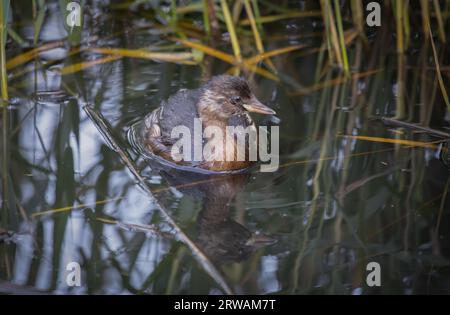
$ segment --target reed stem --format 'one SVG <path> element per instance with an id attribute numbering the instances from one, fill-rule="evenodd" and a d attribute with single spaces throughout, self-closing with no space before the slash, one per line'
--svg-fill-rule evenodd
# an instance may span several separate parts
<path id="1" fill-rule="evenodd" d="M 339 2 L 339 0 L 334 0 L 334 5 L 336 18 L 337 28 L 338 26 L 339 41 L 343 62 L 343 66 L 345 74 L 348 76 L 349 72 L 349 65 L 347 53 L 344 36 L 344 31 L 343 27 L 342 18 Z"/>
<path id="2" fill-rule="evenodd" d="M 232 46 L 234 54 L 239 63 L 242 61 L 241 51 L 239 43 L 232 18 L 228 5 L 226 0 L 221 0 L 221 5 L 224 16 L 225 22 L 229 33 Z"/>
<path id="3" fill-rule="evenodd" d="M 0 7 L 0 62 L 1 72 L 0 77 L 1 75 L 1 89 L 2 105 L 5 106 L 8 99 L 8 95 L 6 65 L 6 61 L 5 50 L 7 34 L 7 22 L 9 7 L 9 0 L 2 0 Z"/>

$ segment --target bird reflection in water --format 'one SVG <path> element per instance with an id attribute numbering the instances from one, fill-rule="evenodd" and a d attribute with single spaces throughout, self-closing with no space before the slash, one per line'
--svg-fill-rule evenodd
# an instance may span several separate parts
<path id="1" fill-rule="evenodd" d="M 168 173 L 162 171 L 162 175 L 168 180 L 171 185 L 179 186 L 183 186 L 181 179 L 197 183 L 190 188 L 183 189 L 183 192 L 201 201 L 202 209 L 197 219 L 198 235 L 196 241 L 197 245 L 206 253 L 211 260 L 217 263 L 238 262 L 245 260 L 256 250 L 260 248 L 275 243 L 275 239 L 263 233 L 252 232 L 241 224 L 231 219 L 231 206 L 237 193 L 243 189 L 249 178 L 249 173 L 226 175 L 202 175 L 198 176 L 192 181 L 192 174 L 186 178 Z"/>

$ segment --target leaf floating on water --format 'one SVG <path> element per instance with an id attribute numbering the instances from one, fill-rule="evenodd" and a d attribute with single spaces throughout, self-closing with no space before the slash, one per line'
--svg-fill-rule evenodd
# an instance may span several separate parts
<path id="1" fill-rule="evenodd" d="M 269 51 L 256 55 L 253 57 L 246 59 L 244 62 L 248 64 L 255 64 L 265 59 L 283 54 L 297 50 L 307 47 L 307 45 L 301 44 L 300 45 L 296 45 L 285 47 L 280 48 Z"/>
<path id="2" fill-rule="evenodd" d="M 86 50 L 93 52 L 104 54 L 108 54 L 122 57 L 126 57 L 143 59 L 147 59 L 160 62 L 171 62 L 185 64 L 189 65 L 193 65 L 197 64 L 193 55 L 191 52 L 153 52 L 148 50 L 142 49 L 133 49 L 111 48 L 90 48 Z"/>
<path id="3" fill-rule="evenodd" d="M 344 137 L 352 139 L 368 141 L 376 142 L 389 143 L 403 145 L 417 147 L 421 147 L 435 149 L 437 148 L 435 142 L 425 142 L 399 139 L 385 138 L 378 137 L 360 136 L 345 135 L 339 137 Z"/>
<path id="4" fill-rule="evenodd" d="M 398 127 L 402 127 L 407 129 L 420 131 L 432 135 L 446 139 L 450 139 L 450 133 L 421 125 L 422 124 L 411 123 L 393 118 L 385 117 L 381 117 L 381 119 L 385 125 L 389 126 Z M 405 133 L 400 131 L 396 129 L 391 131 L 398 133 L 403 134 Z"/>
<path id="5" fill-rule="evenodd" d="M 142 232 L 146 233 L 147 236 L 160 236 L 166 238 L 173 239 L 176 237 L 175 236 L 169 233 L 160 231 L 160 230 L 157 226 L 153 225 L 146 225 L 121 222 L 120 221 L 116 224 L 120 227 L 128 231 L 137 232 Z"/>
<path id="6" fill-rule="evenodd" d="M 247 66 L 245 62 L 243 63 L 238 61 L 235 57 L 231 55 L 211 47 L 204 45 L 200 43 L 186 40 L 182 39 L 173 39 L 178 41 L 186 46 L 199 50 L 206 54 L 226 62 L 233 65 L 245 68 L 274 81 L 278 82 L 279 80 L 277 76 L 266 70 L 261 68 L 254 65 Z"/>
<path id="7" fill-rule="evenodd" d="M 107 224 L 110 224 L 115 225 L 124 230 L 131 232 L 142 232 L 146 233 L 147 236 L 159 236 L 170 239 L 174 239 L 176 237 L 175 236 L 169 233 L 160 231 L 160 229 L 155 225 L 148 225 L 129 223 L 116 220 L 112 219 L 102 218 L 96 218 L 97 221 Z"/>
<path id="8" fill-rule="evenodd" d="M 113 55 L 114 56 L 110 56 L 91 61 L 78 63 L 70 65 L 63 67 L 60 71 L 61 75 L 65 75 L 75 73 L 97 65 L 106 63 L 117 60 L 121 58 L 121 56 Z"/>
<path id="9" fill-rule="evenodd" d="M 52 42 L 30 50 L 11 59 L 6 63 L 6 69 L 9 70 L 26 63 L 32 60 L 42 52 L 50 50 L 61 47 L 64 47 L 64 42 L 62 41 L 55 41 L 57 42 Z"/>
<path id="10" fill-rule="evenodd" d="M 85 204 L 72 205 L 48 210 L 36 212 L 31 215 L 32 218 L 34 218 L 47 215 L 53 215 L 57 213 L 60 213 L 69 212 L 73 210 L 81 209 L 99 205 L 103 205 L 108 203 L 111 202 L 118 201 L 123 199 L 123 197 L 116 197 L 118 198 L 114 198 L 96 201 L 96 202 Z"/>
<path id="11" fill-rule="evenodd" d="M 308 17 L 321 17 L 322 13 L 321 11 L 308 11 L 306 12 L 302 11 L 300 12 L 295 12 L 276 15 L 260 17 L 259 19 L 259 23 L 269 23 L 285 19 L 301 18 Z M 239 23 L 242 25 L 250 25 L 251 23 L 250 19 L 244 19 Z"/>
<path id="12" fill-rule="evenodd" d="M 178 41 L 184 45 L 194 49 L 196 49 L 208 55 L 212 56 L 229 63 L 234 65 L 238 63 L 234 56 L 231 55 L 211 47 L 202 44 L 198 42 L 195 42 L 187 40 L 175 38 L 174 40 Z"/>
<path id="13" fill-rule="evenodd" d="M 54 91 L 36 91 L 32 96 L 33 99 L 38 102 L 45 103 L 60 103 L 68 101 L 75 98 L 74 96 L 67 93 L 66 91 L 62 90 L 56 90 Z"/>
<path id="14" fill-rule="evenodd" d="M 382 71 L 382 69 L 377 69 L 373 70 L 370 70 L 363 72 L 351 74 L 350 78 L 346 76 L 341 76 L 337 78 L 317 83 L 312 86 L 304 88 L 299 91 L 294 92 L 289 94 L 292 96 L 297 96 L 306 95 L 320 90 L 325 88 L 337 86 L 342 84 L 346 82 L 350 79 L 355 80 L 367 77 Z"/>

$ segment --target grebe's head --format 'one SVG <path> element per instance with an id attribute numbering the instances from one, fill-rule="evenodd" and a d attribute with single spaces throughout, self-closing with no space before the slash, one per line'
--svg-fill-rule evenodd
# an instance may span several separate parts
<path id="1" fill-rule="evenodd" d="M 202 86 L 202 93 L 200 101 L 200 110 L 205 113 L 213 114 L 222 118 L 228 118 L 231 116 L 241 114 L 247 112 L 251 112 L 269 115 L 275 114 L 275 111 L 260 102 L 252 92 L 246 80 L 240 77 L 225 75 L 219 75 L 221 76 L 216 76 Z"/>

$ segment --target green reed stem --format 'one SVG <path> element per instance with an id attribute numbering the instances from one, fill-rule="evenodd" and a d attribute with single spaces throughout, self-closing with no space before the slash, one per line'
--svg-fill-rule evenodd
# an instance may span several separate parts
<path id="1" fill-rule="evenodd" d="M 243 5 L 243 0 L 236 0 L 232 2 L 234 2 L 234 5 L 232 11 L 232 19 L 234 24 L 236 24 L 239 22 L 239 18 L 242 11 Z"/>
<path id="2" fill-rule="evenodd" d="M 38 41 L 41 30 L 44 22 L 46 10 L 46 5 L 44 0 L 39 0 L 38 3 L 38 13 L 36 17 L 35 19 L 34 17 L 34 31 L 33 44 L 36 45 Z"/>
<path id="3" fill-rule="evenodd" d="M 329 55 L 330 61 L 333 61 L 332 50 L 331 39 L 329 35 L 331 33 L 329 32 L 330 24 L 328 17 L 327 10 L 328 1 L 327 3 L 325 0 L 320 0 L 322 11 L 322 18 L 324 25 L 324 32 L 326 36 L 326 40 L 327 48 Z"/>
<path id="4" fill-rule="evenodd" d="M 334 0 L 334 4 L 336 17 L 336 21 L 338 29 L 339 39 L 339 43 L 341 51 L 343 62 L 344 71 L 348 76 L 349 72 L 349 65 L 346 47 L 345 42 L 343 26 L 342 21 L 342 17 L 340 8 L 339 4 L 339 0 Z"/>
<path id="5" fill-rule="evenodd" d="M 403 7 L 403 2 L 401 1 L 394 1 L 395 5 L 395 12 L 396 26 L 397 46 L 397 52 L 399 53 L 403 53 L 404 51 L 404 39 L 403 28 L 404 30 L 403 21 L 403 12 L 404 14 Z"/>
<path id="6" fill-rule="evenodd" d="M 6 67 L 6 61 L 5 50 L 7 34 L 7 22 L 9 7 L 9 0 L 3 0 L 0 5 L 0 59 L 1 75 L 0 73 L 1 79 L 1 89 L 2 105 L 5 105 L 8 98 L 7 78 Z"/>
<path id="7" fill-rule="evenodd" d="M 337 59 L 338 64 L 342 64 L 341 60 L 342 60 L 340 52 L 338 48 L 337 37 L 335 28 L 333 15 L 330 8 L 331 3 L 327 0 L 321 0 L 320 3 L 321 3 L 323 20 L 324 22 L 326 35 L 328 52 L 330 61 L 330 63 L 334 63 L 335 59 Z"/>
<path id="8" fill-rule="evenodd" d="M 359 37 L 363 40 L 364 43 L 367 43 L 367 38 L 365 34 L 364 27 L 364 22 L 365 24 L 364 18 L 364 14 L 362 0 L 351 0 L 350 5 L 351 3 L 351 9 L 352 13 L 353 21 L 357 28 Z"/>
<path id="9" fill-rule="evenodd" d="M 7 133 L 8 129 L 8 114 L 6 109 L 8 102 L 8 86 L 6 68 L 6 61 L 5 50 L 7 34 L 7 22 L 9 7 L 9 0 L 2 0 L 0 4 L 0 63 L 1 71 L 0 75 L 1 85 L 1 95 L 2 133 L 2 196 L 3 222 L 0 222 L 6 225 L 8 220 L 8 145 L 8 137 Z"/>
<path id="10" fill-rule="evenodd" d="M 250 23 L 254 36 L 256 46 L 259 53 L 263 53 L 265 51 L 264 50 L 260 34 L 259 33 L 254 16 L 252 8 L 251 8 L 249 0 L 244 0 L 244 4 L 247 15 L 250 21 Z"/>
<path id="11" fill-rule="evenodd" d="M 434 8 L 434 9 L 436 13 L 436 17 L 438 24 L 438 32 L 441 42 L 445 43 L 446 41 L 446 37 L 445 33 L 443 16 L 442 14 L 440 5 L 438 0 L 433 0 Z"/>
<path id="12" fill-rule="evenodd" d="M 203 8 L 202 13 L 203 11 L 203 22 L 205 31 L 208 39 L 211 37 L 211 30 L 209 18 L 209 12 L 207 0 L 202 0 L 202 4 Z"/>
<path id="13" fill-rule="evenodd" d="M 404 5 L 403 6 L 403 28 L 404 34 L 405 46 L 406 50 L 409 46 L 410 44 L 411 31 L 410 20 L 409 9 L 410 11 L 409 5 L 409 1 L 405 1 Z"/>
<path id="14" fill-rule="evenodd" d="M 233 50 L 235 56 L 239 63 L 242 60 L 240 47 L 238 39 L 236 33 L 234 25 L 228 5 L 226 0 L 221 0 L 221 5 L 224 16 L 224 17 L 228 31 L 230 35 L 231 42 Z"/>
<path id="15" fill-rule="evenodd" d="M 259 33 L 262 35 L 263 35 L 263 29 L 261 21 L 261 16 L 259 8 L 259 5 L 257 0 L 250 0 L 252 1 L 252 5 L 254 12 L 255 18 Z"/>
<path id="16" fill-rule="evenodd" d="M 433 54 L 436 67 L 437 76 L 442 95 L 448 110 L 450 111 L 450 104 L 449 97 L 447 93 L 446 88 L 442 77 L 437 51 L 434 42 L 432 34 L 431 28 L 429 28 L 429 34 L 432 46 Z"/>
<path id="17" fill-rule="evenodd" d="M 426 39 L 428 39 L 429 33 L 428 31 L 430 27 L 430 18 L 429 5 L 428 0 L 420 0 L 421 8 L 423 29 L 423 33 Z"/>

